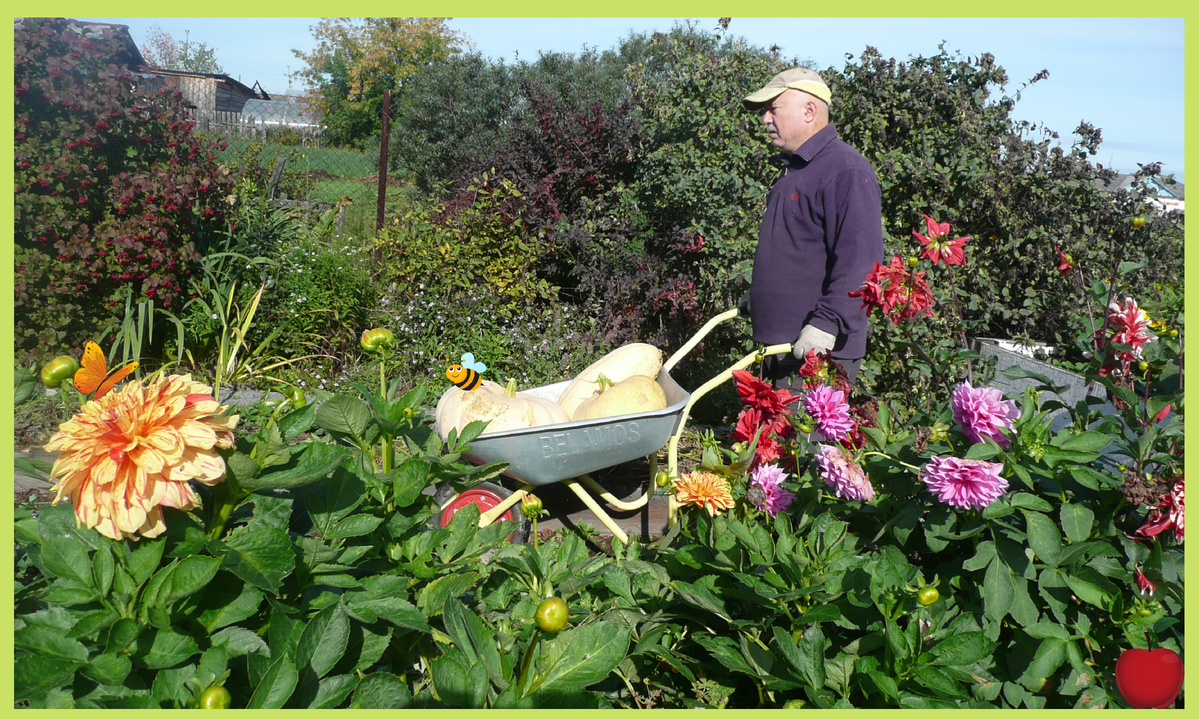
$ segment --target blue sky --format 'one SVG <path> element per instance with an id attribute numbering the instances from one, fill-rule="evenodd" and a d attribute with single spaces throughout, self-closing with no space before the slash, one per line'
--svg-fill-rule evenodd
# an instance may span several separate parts
<path id="1" fill-rule="evenodd" d="M 896 18 L 734 18 L 728 32 L 759 46 L 779 45 L 786 56 L 815 61 L 818 69 L 843 67 L 847 53 L 857 57 L 868 44 L 890 58 L 936 54 L 943 39 L 947 50 L 973 56 L 990 51 L 1009 75 L 1008 94 L 1044 68 L 1050 78 L 1026 89 L 1016 107 L 1016 118 L 1044 124 L 1070 142 L 1070 133 L 1083 119 L 1102 129 L 1104 140 L 1094 160 L 1129 173 L 1141 162 L 1159 161 L 1180 180 L 1184 180 L 1184 22 L 1182 18 L 985 18 L 954 19 Z M 217 48 L 217 57 L 227 72 L 247 84 L 258 82 L 270 92 L 286 92 L 289 74 L 302 66 L 291 50 L 312 48 L 312 18 L 85 18 L 129 25 L 135 41 L 144 45 L 148 30 L 156 23 L 181 41 L 188 30 L 190 39 Z M 538 52 L 578 52 L 583 46 L 610 49 L 632 31 L 667 30 L 682 18 L 453 18 L 449 25 L 469 37 L 475 49 L 494 59 L 534 59 Z M 702 29 L 716 28 L 716 18 L 695 19 Z"/>

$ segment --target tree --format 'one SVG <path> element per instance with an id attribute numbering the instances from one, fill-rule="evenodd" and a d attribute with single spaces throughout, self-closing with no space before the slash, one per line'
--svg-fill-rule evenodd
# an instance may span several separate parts
<path id="1" fill-rule="evenodd" d="M 141 48 L 142 55 L 149 65 L 160 69 L 204 73 L 225 73 L 216 58 L 216 49 L 202 42 L 193 43 L 188 40 L 181 44 L 170 34 L 155 23 L 148 33 L 147 43 Z"/>
<path id="2" fill-rule="evenodd" d="M 458 52 L 463 43 L 462 35 L 448 28 L 445 18 L 329 18 L 311 28 L 318 45 L 310 53 L 293 49 L 294 55 L 306 64 L 298 74 L 308 82 L 310 105 L 322 116 L 331 141 L 335 143 L 361 145 L 379 132 L 381 99 L 385 90 L 396 90 L 414 73 L 433 62 L 444 59 Z"/>

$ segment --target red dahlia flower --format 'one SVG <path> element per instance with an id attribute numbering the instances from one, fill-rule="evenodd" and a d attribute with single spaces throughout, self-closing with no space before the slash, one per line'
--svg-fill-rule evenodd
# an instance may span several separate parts
<path id="1" fill-rule="evenodd" d="M 950 224 L 945 222 L 939 223 L 926 214 L 928 237 L 913 230 L 913 235 L 927 248 L 921 256 L 932 261 L 935 266 L 940 260 L 947 265 L 965 265 L 965 254 L 962 247 L 971 237 L 949 238 L 950 230 Z"/>
<path id="2" fill-rule="evenodd" d="M 1074 270 L 1075 266 L 1072 256 L 1064 254 L 1059 246 L 1055 246 L 1059 256 L 1060 260 L 1056 267 L 1060 274 L 1060 275 L 1065 276 L 1069 274 Z"/>
<path id="3" fill-rule="evenodd" d="M 1153 538 L 1165 530 L 1174 529 L 1177 542 L 1182 544 L 1184 540 L 1184 479 L 1181 475 L 1171 491 L 1162 497 L 1159 505 L 1152 509 L 1144 525 L 1134 532 L 1145 537 Z"/>
<path id="4" fill-rule="evenodd" d="M 862 309 L 869 311 L 877 308 L 896 325 L 903 319 L 911 319 L 919 315 L 934 316 L 931 307 L 933 300 L 932 292 L 924 279 L 926 274 L 922 272 L 909 273 L 902 258 L 896 254 L 887 266 L 876 263 L 858 291 L 849 293 L 850 297 L 862 297 Z"/>
<path id="5" fill-rule="evenodd" d="M 776 390 L 766 383 L 744 370 L 734 370 L 732 375 L 735 381 L 737 391 L 744 404 L 758 410 L 766 416 L 770 417 L 781 413 L 786 406 L 797 401 L 799 397 L 793 395 L 786 389 Z"/>

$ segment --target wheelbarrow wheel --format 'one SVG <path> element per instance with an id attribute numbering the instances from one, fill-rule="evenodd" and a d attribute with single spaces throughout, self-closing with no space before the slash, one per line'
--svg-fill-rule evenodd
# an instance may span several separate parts
<path id="1" fill-rule="evenodd" d="M 448 525 L 456 512 L 473 503 L 477 506 L 482 513 L 499 505 L 513 493 L 509 490 L 492 482 L 484 482 L 458 495 L 449 483 L 439 486 L 435 494 L 435 499 L 441 509 L 437 511 L 431 521 L 433 528 L 440 528 Z M 508 538 L 510 543 L 521 544 L 527 541 L 530 531 L 530 522 L 520 513 L 519 506 L 513 505 L 498 520 L 519 522 L 519 526 Z"/>

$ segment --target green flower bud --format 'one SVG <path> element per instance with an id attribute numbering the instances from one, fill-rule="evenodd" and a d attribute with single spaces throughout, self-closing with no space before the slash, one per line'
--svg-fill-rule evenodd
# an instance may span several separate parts
<path id="1" fill-rule="evenodd" d="M 373 353 L 377 353 L 392 348 L 394 344 L 394 334 L 389 330 L 381 328 L 374 328 L 376 329 L 365 330 L 362 334 L 360 342 L 363 349 L 368 352 Z"/>
<path id="2" fill-rule="evenodd" d="M 40 377 L 41 381 L 46 388 L 55 389 L 61 387 L 62 382 L 73 377 L 80 367 L 73 357 L 64 355 L 55 358 L 46 364 L 41 370 Z"/>

